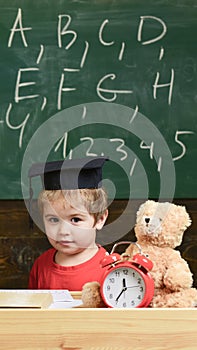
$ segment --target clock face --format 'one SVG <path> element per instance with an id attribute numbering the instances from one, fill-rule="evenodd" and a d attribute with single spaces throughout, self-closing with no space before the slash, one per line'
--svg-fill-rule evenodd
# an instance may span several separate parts
<path id="1" fill-rule="evenodd" d="M 144 280 L 140 273 L 136 270 L 131 267 L 117 267 L 109 272 L 105 278 L 102 287 L 102 292 L 104 300 L 107 302 L 108 306 L 116 308 L 135 308 L 139 306 L 142 302 L 146 292 L 146 288 Z"/>

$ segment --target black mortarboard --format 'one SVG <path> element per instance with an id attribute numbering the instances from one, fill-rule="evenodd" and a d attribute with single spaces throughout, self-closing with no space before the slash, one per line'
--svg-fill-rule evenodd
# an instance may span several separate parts
<path id="1" fill-rule="evenodd" d="M 41 176 L 43 187 L 46 190 L 74 189 L 91 188 L 97 188 L 101 186 L 102 176 L 102 168 L 105 162 L 109 158 L 103 157 L 86 157 L 88 158 L 76 159 L 69 159 L 57 161 L 48 162 L 44 163 L 36 163 L 32 165 L 30 169 L 28 174 L 30 178 L 37 176 Z"/>

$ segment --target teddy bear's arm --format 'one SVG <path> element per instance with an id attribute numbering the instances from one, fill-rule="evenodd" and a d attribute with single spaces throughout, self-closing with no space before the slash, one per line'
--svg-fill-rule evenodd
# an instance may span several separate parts
<path id="1" fill-rule="evenodd" d="M 193 282 L 192 274 L 186 261 L 181 257 L 180 252 L 174 250 L 169 253 L 170 254 L 166 257 L 168 262 L 168 267 L 166 270 L 163 281 L 165 286 L 169 289 L 173 291 L 179 291 L 186 288 L 190 288 L 192 286 Z"/>
<path id="2" fill-rule="evenodd" d="M 129 255 L 127 256 L 131 257 L 135 254 L 134 253 L 139 252 L 137 251 L 139 250 L 135 251 L 136 250 L 136 246 L 134 244 L 130 244 L 126 249 L 124 253 L 123 252 L 122 256 L 126 256 Z"/>
<path id="3" fill-rule="evenodd" d="M 100 284 L 97 282 L 88 282 L 83 286 L 82 291 L 82 298 L 83 306 L 87 308 L 91 308 L 106 307 L 106 306 L 103 301 L 100 292 Z"/>

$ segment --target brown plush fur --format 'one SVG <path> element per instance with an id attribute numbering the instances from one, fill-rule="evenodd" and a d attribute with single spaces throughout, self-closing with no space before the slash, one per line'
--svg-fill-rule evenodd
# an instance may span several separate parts
<path id="1" fill-rule="evenodd" d="M 83 305 L 88 308 L 105 307 L 105 305 L 103 301 L 102 300 L 100 293 L 100 286 L 98 282 L 89 282 L 84 285 L 82 291 L 82 297 Z"/>
<path id="2" fill-rule="evenodd" d="M 181 244 L 185 230 L 191 225 L 191 221 L 185 207 L 166 202 L 167 203 L 160 203 L 150 200 L 141 205 L 137 213 L 137 218 L 135 227 L 135 231 L 137 242 L 142 249 L 142 252 L 147 255 L 154 265 L 151 272 L 155 285 L 155 292 L 150 307 L 171 307 L 188 308 L 197 306 L 197 290 L 192 287 L 193 281 L 192 274 L 186 261 L 181 256 L 179 252 L 174 249 Z M 102 303 L 99 291 L 99 284 L 90 283 L 84 286 L 82 293 L 82 298 L 84 306 L 93 307 L 99 307 Z M 139 251 L 136 246 L 132 244 L 127 248 L 125 253 L 131 257 Z"/>
<path id="3" fill-rule="evenodd" d="M 181 256 L 179 252 L 173 249 L 181 244 L 185 230 L 191 225 L 191 221 L 185 207 L 166 202 L 167 203 L 160 203 L 150 200 L 141 205 L 137 213 L 137 218 L 135 228 L 135 232 L 137 241 L 141 247 L 144 254 L 148 254 L 154 265 L 151 273 L 155 283 L 155 294 L 150 305 L 152 307 L 193 307 L 197 305 L 197 290 L 192 287 L 193 281 L 192 274 L 186 261 Z M 126 253 L 132 256 L 136 249 L 132 244 L 127 248 Z"/>

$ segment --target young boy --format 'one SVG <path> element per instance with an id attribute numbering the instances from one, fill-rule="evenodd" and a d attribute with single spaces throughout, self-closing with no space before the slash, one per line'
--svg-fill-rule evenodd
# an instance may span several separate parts
<path id="1" fill-rule="evenodd" d="M 30 179 L 34 176 L 40 175 L 42 179 L 45 190 L 39 196 L 38 203 L 43 219 L 46 234 L 52 248 L 42 254 L 34 263 L 29 276 L 29 289 L 67 289 L 73 291 L 77 291 L 81 290 L 84 284 L 91 281 L 100 281 L 104 271 L 100 263 L 107 253 L 104 248 L 96 244 L 96 231 L 102 229 L 108 215 L 106 191 L 101 187 L 102 171 L 102 166 L 107 159 L 103 157 L 89 158 L 84 159 L 59 161 L 46 163 L 44 167 L 40 164 L 33 165 L 29 173 Z"/>

